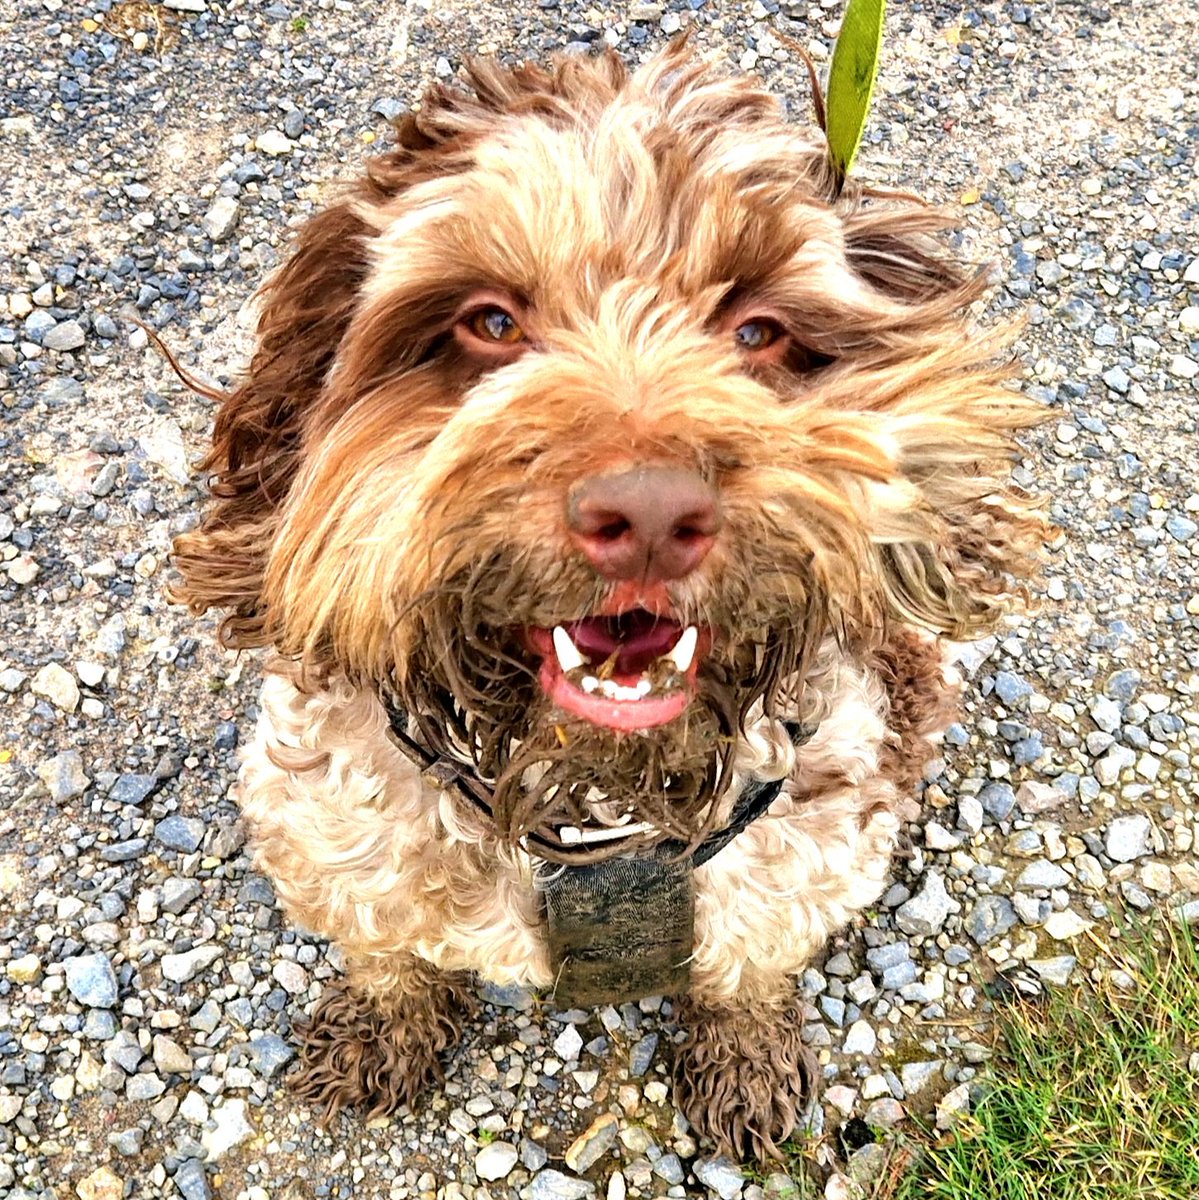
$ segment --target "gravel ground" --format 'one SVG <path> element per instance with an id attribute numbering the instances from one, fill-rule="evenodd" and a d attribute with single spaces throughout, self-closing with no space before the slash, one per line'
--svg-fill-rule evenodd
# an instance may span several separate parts
<path id="1" fill-rule="evenodd" d="M 445 1087 L 419 1113 L 320 1131 L 286 1091 L 289 1022 L 338 970 L 330 948 L 287 927 L 247 857 L 231 799 L 238 741 L 252 722 L 258 663 L 214 651 L 210 622 L 199 626 L 162 599 L 170 538 L 192 522 L 201 494 L 189 465 L 202 448 L 212 408 L 174 384 L 127 315 L 160 327 L 184 360 L 219 379 L 245 354 L 248 298 L 333 178 L 353 169 L 393 113 L 472 50 L 532 57 L 608 43 L 636 61 L 687 27 L 697 44 L 764 74 L 798 114 L 808 111 L 804 75 L 779 33 L 826 57 L 839 2 L 602 4 L 315 0 L 307 7 L 193 0 L 86 4 L 17 0 L 0 13 L 0 214 L 0 451 L 0 1178 L 0 1197 L 102 1200 L 123 1196 L 309 1200 L 318 1197 L 786 1197 L 791 1181 L 714 1160 L 668 1103 L 671 1007 L 656 1000 L 598 1012 L 554 1012 L 530 995 L 495 993 L 450 1066 Z M 1199 760 L 1199 502 L 1196 375 L 1199 370 L 1199 104 L 1192 60 L 1199 33 L 1197 0 L 959 5 L 917 1 L 893 6 L 874 117 L 858 173 L 963 205 L 966 251 L 998 262 L 995 310 L 1025 312 L 1024 385 L 1053 409 L 1053 420 L 1028 442 L 1020 478 L 1049 492 L 1060 527 L 1040 616 L 965 652 L 973 675 L 965 712 L 930 774 L 912 847 L 884 901 L 803 976 L 808 1039 L 824 1061 L 828 1089 L 811 1116 L 813 1153 L 829 1167 L 868 1177 L 882 1155 L 861 1133 L 962 1112 L 988 1055 L 995 974 L 1013 967 L 1057 986 L 1104 970 L 1115 921 L 1199 896 L 1195 775 Z"/>

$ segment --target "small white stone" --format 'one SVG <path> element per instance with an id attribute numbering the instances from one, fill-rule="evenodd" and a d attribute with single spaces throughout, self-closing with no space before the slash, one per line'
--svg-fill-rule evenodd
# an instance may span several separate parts
<path id="1" fill-rule="evenodd" d="M 240 1099 L 226 1099 L 211 1111 L 212 1128 L 206 1128 L 201 1135 L 201 1143 L 207 1153 L 208 1161 L 217 1162 L 225 1153 L 253 1137 L 255 1129 L 249 1118 L 247 1101 Z"/>
<path id="2" fill-rule="evenodd" d="M 960 1084 L 949 1092 L 936 1106 L 936 1125 L 939 1130 L 948 1129 L 969 1112 L 970 1103 L 969 1088 L 967 1084 Z"/>
<path id="3" fill-rule="evenodd" d="M 583 1047 L 583 1040 L 576 1027 L 572 1024 L 568 1024 L 557 1037 L 553 1044 L 555 1053 L 566 1062 L 576 1062 Z"/>
<path id="4" fill-rule="evenodd" d="M 869 1055 L 874 1053 L 877 1043 L 877 1035 L 873 1027 L 864 1020 L 858 1020 L 851 1025 L 843 1045 L 843 1052 L 848 1055 L 857 1054 Z"/>
<path id="5" fill-rule="evenodd" d="M 1092 927 L 1092 922 L 1086 920 L 1068 909 L 1061 912 L 1053 912 L 1043 925 L 1047 934 L 1055 940 L 1062 941 L 1078 936 Z"/>
<path id="6" fill-rule="evenodd" d="M 192 1124 L 202 1126 L 207 1123 L 209 1116 L 209 1107 L 203 1096 L 198 1091 L 190 1091 L 179 1106 L 179 1115 L 186 1121 Z"/>
<path id="7" fill-rule="evenodd" d="M 73 676 L 60 665 L 52 662 L 48 663 L 37 672 L 31 684 L 31 690 L 36 694 L 44 697 L 64 712 L 74 712 L 78 706 L 80 698 L 79 686 Z"/>
<path id="8" fill-rule="evenodd" d="M 257 146 L 260 151 L 271 156 L 278 156 L 289 154 L 296 148 L 295 143 L 281 131 L 272 129 L 260 134 L 256 139 Z"/>
<path id="9" fill-rule="evenodd" d="M 201 221 L 201 227 L 210 239 L 215 242 L 222 242 L 228 239 L 235 230 L 240 213 L 239 203 L 235 197 L 227 196 L 218 196 Z"/>
<path id="10" fill-rule="evenodd" d="M 1113 819 L 1108 828 L 1105 839 L 1105 851 L 1112 860 L 1119 863 L 1131 862 L 1150 853 L 1151 824 L 1147 816 L 1139 814 Z"/>
<path id="11" fill-rule="evenodd" d="M 105 667 L 97 662 L 84 661 L 77 662 L 75 668 L 77 676 L 86 686 L 97 687 L 104 681 Z"/>
<path id="12" fill-rule="evenodd" d="M 289 960 L 281 960 L 275 964 L 272 970 L 272 975 L 279 984 L 292 995 L 296 995 L 306 990 L 308 986 L 308 976 L 304 969 L 296 962 Z"/>
<path id="13" fill-rule="evenodd" d="M 476 1156 L 474 1165 L 476 1172 L 481 1179 L 493 1181 L 505 1178 L 514 1167 L 519 1158 L 517 1149 L 509 1143 L 497 1141 L 483 1147 Z"/>
<path id="14" fill-rule="evenodd" d="M 175 482 L 182 485 L 190 481 L 190 472 L 182 432 L 177 422 L 168 418 L 157 422 L 150 434 L 139 439 L 140 444 L 148 459 L 160 467 Z"/>

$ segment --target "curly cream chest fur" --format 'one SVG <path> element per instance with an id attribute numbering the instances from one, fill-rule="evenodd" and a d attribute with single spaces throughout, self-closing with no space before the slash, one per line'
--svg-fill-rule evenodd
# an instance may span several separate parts
<path id="1" fill-rule="evenodd" d="M 445 970 L 466 969 L 495 982 L 545 986 L 552 982 L 531 860 L 491 838 L 479 819 L 448 795 L 433 792 L 388 737 L 388 716 L 374 695 L 339 682 L 317 693 L 301 693 L 282 664 L 263 685 L 261 717 L 242 767 L 240 803 L 253 831 L 258 865 L 271 877 L 286 911 L 298 924 L 337 939 L 349 956 L 380 960 L 407 950 Z M 829 659 L 817 679 L 819 729 L 798 756 L 783 793 L 765 815 L 696 872 L 694 991 L 714 999 L 776 987 L 779 973 L 799 969 L 827 937 L 881 890 L 898 823 L 889 810 L 894 788 L 876 773 L 886 729 L 884 689 L 872 672 Z M 739 760 L 751 769 L 755 755 L 745 746 Z"/>

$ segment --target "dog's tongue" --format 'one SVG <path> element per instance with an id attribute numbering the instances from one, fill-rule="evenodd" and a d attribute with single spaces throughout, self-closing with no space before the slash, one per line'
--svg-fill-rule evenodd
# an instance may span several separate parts
<path id="1" fill-rule="evenodd" d="M 682 625 L 668 618 L 659 617 L 645 610 L 637 610 L 612 618 L 588 618 L 571 623 L 565 626 L 577 648 L 594 663 L 606 662 L 614 653 L 618 656 L 613 667 L 618 675 L 637 675 L 648 668 L 652 662 L 668 652 L 677 643 L 682 632 Z"/>

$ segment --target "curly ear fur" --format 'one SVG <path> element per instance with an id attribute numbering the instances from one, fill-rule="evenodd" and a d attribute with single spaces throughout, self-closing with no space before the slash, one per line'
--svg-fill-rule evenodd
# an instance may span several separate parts
<path id="1" fill-rule="evenodd" d="M 919 373 L 910 369 L 893 380 L 884 378 L 869 403 L 891 425 L 904 478 L 919 489 L 924 503 L 892 537 L 877 546 L 887 592 L 889 617 L 959 638 L 981 636 L 998 622 L 1014 597 L 1027 599 L 1027 584 L 1037 573 L 1049 528 L 1041 502 L 1015 488 L 1009 477 L 1015 448 L 1014 434 L 1049 419 L 1045 408 L 1000 386 L 1009 375 L 1011 328 L 988 332 L 970 331 L 921 356 Z M 928 328 L 936 329 L 987 294 L 987 271 L 968 273 L 947 258 L 934 235 L 959 227 L 955 215 L 905 195 L 892 196 L 900 203 L 873 203 L 886 193 L 846 194 L 854 209 L 844 218 L 848 261 L 874 290 L 927 314 Z M 921 400 L 913 406 L 908 397 L 918 392 Z"/>
<path id="2" fill-rule="evenodd" d="M 222 644 L 231 648 L 258 647 L 270 642 L 261 582 L 280 510 L 299 465 L 305 418 L 316 404 L 353 313 L 368 266 L 366 239 L 370 232 L 358 208 L 379 205 L 420 180 L 452 169 L 445 142 L 460 130 L 453 117 L 465 107 L 463 96 L 440 88 L 427 97 L 424 109 L 395 122 L 395 147 L 368 164 L 366 175 L 337 203 L 302 226 L 290 259 L 264 287 L 256 350 L 244 381 L 221 398 L 210 450 L 200 467 L 210 475 L 211 504 L 199 529 L 175 540 L 173 563 L 183 578 L 170 589 L 171 599 L 200 614 L 213 607 L 229 610 L 219 630 Z"/>

